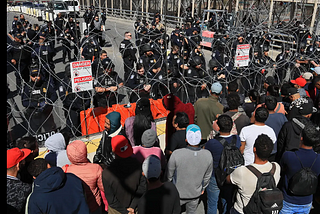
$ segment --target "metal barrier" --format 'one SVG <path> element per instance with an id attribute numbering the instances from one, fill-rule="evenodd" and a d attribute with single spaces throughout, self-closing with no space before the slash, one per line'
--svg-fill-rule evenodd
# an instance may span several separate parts
<path id="1" fill-rule="evenodd" d="M 145 19 L 150 22 L 153 21 L 154 13 L 137 11 L 126 10 L 124 9 L 111 8 L 99 7 L 95 7 L 96 10 L 100 10 L 105 9 L 107 16 L 109 16 L 124 19 L 128 19 L 133 20 L 133 18 L 141 17 L 139 18 L 144 19 Z M 166 23 L 167 27 L 173 27 L 173 28 L 178 24 L 182 25 L 184 17 L 179 17 L 161 14 L 161 19 L 163 24 Z M 83 12 L 90 7 L 83 5 L 81 5 L 79 9 Z"/>

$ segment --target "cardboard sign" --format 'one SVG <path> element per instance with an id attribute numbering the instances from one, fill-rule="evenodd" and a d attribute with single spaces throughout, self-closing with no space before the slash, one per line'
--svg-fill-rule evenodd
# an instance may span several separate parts
<path id="1" fill-rule="evenodd" d="M 93 81 L 91 67 L 91 61 L 89 60 L 85 60 L 87 61 L 81 61 L 71 62 L 70 65 L 71 74 L 72 86 L 72 90 L 74 93 L 83 91 L 92 90 L 93 88 Z"/>
<path id="2" fill-rule="evenodd" d="M 241 67 L 248 66 L 249 62 L 249 58 L 250 44 L 245 44 L 241 45 L 237 45 L 236 53 L 235 58 L 235 62 L 234 66 L 237 67 Z"/>

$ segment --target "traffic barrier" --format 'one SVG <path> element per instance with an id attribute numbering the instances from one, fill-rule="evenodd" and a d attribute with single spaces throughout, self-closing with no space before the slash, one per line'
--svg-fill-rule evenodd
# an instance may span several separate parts
<path id="1" fill-rule="evenodd" d="M 104 131 L 105 116 L 109 113 L 115 111 L 121 113 L 121 125 L 124 126 L 125 120 L 130 117 L 135 115 L 136 103 L 131 103 L 131 107 L 126 107 L 126 104 L 120 105 L 121 104 L 116 104 L 106 108 L 99 107 L 95 108 L 90 108 L 84 111 L 81 111 L 80 113 L 81 129 L 82 135 L 98 133 Z M 154 119 L 159 119 L 167 116 L 169 112 L 165 108 L 162 103 L 162 99 L 156 100 L 150 99 L 150 108 Z"/>

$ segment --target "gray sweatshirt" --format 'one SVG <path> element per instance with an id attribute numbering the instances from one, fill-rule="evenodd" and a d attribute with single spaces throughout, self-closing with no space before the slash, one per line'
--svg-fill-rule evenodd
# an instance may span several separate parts
<path id="1" fill-rule="evenodd" d="M 191 199 L 196 198 L 200 196 L 202 191 L 208 186 L 211 176 L 213 168 L 213 161 L 211 153 L 207 150 L 192 147 L 188 146 L 188 147 L 175 150 L 172 154 L 167 165 L 167 177 L 169 181 L 173 181 L 177 188 L 181 199 Z"/>

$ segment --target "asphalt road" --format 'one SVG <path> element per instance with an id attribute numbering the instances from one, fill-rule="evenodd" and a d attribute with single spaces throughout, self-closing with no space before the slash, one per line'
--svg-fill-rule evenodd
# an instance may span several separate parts
<path id="1" fill-rule="evenodd" d="M 107 17 L 105 29 L 103 36 L 106 42 L 105 47 L 101 48 L 107 51 L 109 57 L 115 65 L 115 69 L 122 78 L 124 73 L 123 67 L 123 63 L 119 49 L 119 45 L 124 37 L 124 32 L 129 31 L 133 32 L 133 28 L 134 20 L 124 20 L 112 17 Z M 7 73 L 7 83 L 11 92 L 8 96 L 8 103 L 10 104 L 12 116 L 9 121 L 9 130 L 11 130 L 9 138 L 14 140 L 27 134 L 28 126 L 28 122 L 24 115 L 24 108 L 21 103 L 21 96 L 16 93 L 18 88 L 22 86 L 16 86 L 16 82 L 14 72 Z M 59 98 L 55 103 L 53 111 L 53 116 L 57 127 L 63 128 L 65 125 L 65 119 L 61 101 Z M 58 52 L 54 58 L 55 66 L 55 73 L 59 78 L 63 78 L 64 74 L 64 69 L 66 65 L 62 63 L 62 54 L 61 45 L 56 42 L 55 47 Z M 13 20 L 13 16 L 20 14 L 13 12 L 7 12 L 7 34 L 11 29 L 11 24 Z M 120 104 L 124 104 L 128 102 L 127 93 L 123 87 L 118 93 L 121 94 L 119 102 Z M 35 18 L 26 14 L 25 17 L 32 25 L 36 23 L 40 25 L 44 24 L 44 22 L 40 22 Z M 83 35 L 82 23 L 85 21 L 81 18 L 77 18 L 80 22 L 81 31 Z M 210 59 L 210 51 L 204 50 L 207 59 Z M 173 29 L 168 29 L 168 33 L 169 35 Z"/>

